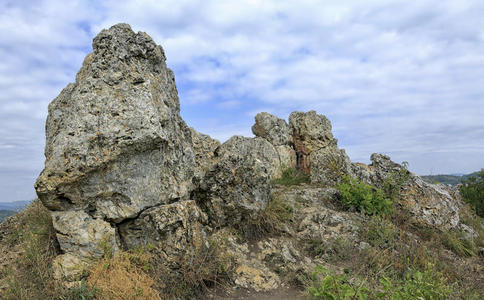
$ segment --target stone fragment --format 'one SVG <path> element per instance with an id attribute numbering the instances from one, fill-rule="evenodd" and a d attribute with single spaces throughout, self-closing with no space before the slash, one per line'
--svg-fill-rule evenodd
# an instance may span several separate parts
<path id="1" fill-rule="evenodd" d="M 83 211 L 72 211 L 58 211 L 52 212 L 52 217 L 53 225 L 57 232 L 56 235 L 61 249 L 66 253 L 85 258 L 99 258 L 104 255 L 106 251 L 110 251 L 115 252 L 118 248 L 118 243 L 115 229 L 107 222 L 99 219 L 95 219 Z"/>
<path id="2" fill-rule="evenodd" d="M 345 175 L 349 175 L 352 171 L 351 166 L 351 162 L 344 149 L 338 149 L 337 146 L 329 146 L 315 151 L 310 154 L 310 163 L 311 167 L 310 174 L 312 183 L 316 183 L 328 185 L 334 185 L 340 181 Z"/>

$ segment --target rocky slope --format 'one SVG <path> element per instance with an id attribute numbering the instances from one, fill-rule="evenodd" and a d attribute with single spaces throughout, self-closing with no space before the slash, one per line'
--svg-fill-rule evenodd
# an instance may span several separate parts
<path id="1" fill-rule="evenodd" d="M 479 235 L 472 227 L 462 224 L 460 217 L 464 205 L 455 191 L 447 187 L 427 183 L 384 155 L 373 154 L 370 165 L 351 162 L 344 150 L 339 149 L 328 119 L 314 112 L 292 112 L 288 122 L 267 113 L 257 114 L 253 128 L 254 138 L 235 136 L 222 143 L 187 126 L 180 116 L 180 107 L 173 72 L 166 67 L 163 49 L 143 32 L 134 33 L 127 24 L 119 24 L 100 32 L 93 40 L 93 52 L 87 56 L 73 83 L 68 85 L 50 104 L 46 127 L 45 167 L 35 184 L 38 197 L 51 214 L 59 249 L 54 264 L 56 277 L 64 282 L 80 280 L 87 269 L 105 256 L 107 248 L 113 254 L 149 246 L 158 259 L 158 268 L 177 275 L 199 254 L 211 249 L 215 240 L 224 257 L 231 259 L 228 282 L 238 290 L 268 292 L 302 284 L 317 265 L 329 265 L 338 243 L 352 256 L 373 247 L 361 230 L 373 221 L 372 217 L 342 206 L 340 192 L 334 187 L 345 178 L 356 178 L 376 188 L 383 188 L 388 180 L 398 172 L 404 173 L 406 179 L 396 191 L 394 207 L 407 225 L 444 231 L 464 230 L 472 240 Z M 275 184 L 275 180 L 285 176 L 287 170 L 295 170 L 307 179 L 306 183 L 290 186 Z M 399 234 L 408 241 L 418 241 L 419 237 L 402 229 Z M 343 268 L 349 261 L 349 256 L 332 265 L 334 269 Z M 215 290 L 212 297 L 220 297 Z"/>

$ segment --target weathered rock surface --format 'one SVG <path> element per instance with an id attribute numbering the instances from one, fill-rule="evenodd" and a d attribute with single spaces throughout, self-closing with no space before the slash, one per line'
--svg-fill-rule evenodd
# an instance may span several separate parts
<path id="1" fill-rule="evenodd" d="M 330 185 L 334 185 L 344 174 L 351 174 L 351 163 L 345 151 L 338 148 L 337 141 L 332 134 L 332 127 L 330 121 L 323 115 L 319 115 L 314 111 L 310 111 L 306 113 L 302 112 L 292 112 L 289 118 L 289 121 L 292 131 L 293 142 L 297 156 L 297 167 L 307 173 L 311 174 L 311 182 Z"/>
<path id="2" fill-rule="evenodd" d="M 274 146 L 279 156 L 280 165 L 281 167 L 277 175 L 279 176 L 285 168 L 292 168 L 296 167 L 296 153 L 292 144 L 292 139 L 291 130 L 286 121 L 266 112 L 262 112 L 255 116 L 255 123 L 252 127 L 252 131 L 256 137 L 260 137 L 265 139 Z"/>
<path id="3" fill-rule="evenodd" d="M 279 156 L 275 149 L 269 142 L 262 138 L 249 138 L 238 136 L 234 136 L 217 148 L 215 154 L 219 159 L 206 174 L 200 186 L 200 190 L 194 194 L 197 200 L 206 210 L 212 222 L 218 225 L 235 224 L 246 218 L 256 218 L 258 214 L 268 203 L 270 196 L 270 183 L 280 168 Z"/>
<path id="4" fill-rule="evenodd" d="M 208 135 L 200 133 L 194 129 L 190 128 L 192 138 L 193 148 L 195 156 L 195 167 L 197 172 L 196 176 L 199 178 L 203 177 L 205 173 L 210 167 L 218 159 L 215 156 L 215 150 L 222 144 L 217 140 L 212 138 Z"/>
<path id="5" fill-rule="evenodd" d="M 206 236 L 202 224 L 207 222 L 206 216 L 200 210 L 194 201 L 190 200 L 154 207 L 143 211 L 138 218 L 125 222 L 118 227 L 122 245 L 126 248 L 132 248 L 143 245 L 153 245 L 162 250 L 168 259 L 172 260 L 185 254 L 191 251 L 205 246 Z"/>
<path id="6" fill-rule="evenodd" d="M 292 144 L 291 137 L 291 133 L 290 128 L 286 121 L 277 117 L 266 112 L 261 112 L 263 113 L 258 113 L 255 117 L 255 123 L 252 127 L 252 131 L 255 136 L 261 137 L 267 140 L 275 146 L 286 145 Z"/>
<path id="7" fill-rule="evenodd" d="M 457 191 L 443 185 L 436 185 L 427 183 L 417 175 L 408 171 L 408 177 L 399 193 L 397 201 L 402 208 L 410 213 L 410 221 L 424 225 L 441 227 L 447 229 L 456 227 L 459 223 L 459 211 L 463 204 Z M 381 186 L 385 180 L 402 169 L 401 165 L 394 162 L 386 155 L 374 153 L 371 157 L 372 164 L 368 166 L 357 164 L 352 165 L 353 172 L 363 181 L 377 186 Z"/>
<path id="8" fill-rule="evenodd" d="M 54 223 L 63 252 L 84 256 L 99 256 L 100 252 L 94 250 L 100 239 L 99 232 L 107 234 L 115 249 L 114 237 L 116 229 L 110 223 L 119 223 L 126 219 L 135 217 L 146 208 L 188 198 L 194 172 L 194 155 L 190 131 L 179 115 L 179 102 L 173 74 L 166 66 L 163 50 L 145 33 L 134 33 L 127 24 L 118 24 L 98 34 L 93 41 L 93 52 L 87 56 L 74 84 L 70 84 L 50 103 L 46 127 L 45 167 L 37 180 L 35 187 L 39 198 L 45 206 L 54 211 Z M 91 227 L 97 232 L 89 232 Z"/>

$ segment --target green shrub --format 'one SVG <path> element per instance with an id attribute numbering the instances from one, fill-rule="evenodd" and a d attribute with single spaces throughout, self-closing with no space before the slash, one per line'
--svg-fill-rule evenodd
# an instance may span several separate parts
<path id="1" fill-rule="evenodd" d="M 480 169 L 482 170 L 477 174 L 477 177 L 470 177 L 469 179 L 461 181 L 463 182 L 459 189 L 463 199 L 465 201 L 470 205 L 477 215 L 484 217 L 484 169 Z"/>
<path id="2" fill-rule="evenodd" d="M 370 295 L 370 290 L 363 286 L 363 282 L 350 281 L 345 274 L 335 275 L 329 273 L 328 270 L 321 266 L 317 266 L 315 271 L 313 274 L 313 283 L 308 289 L 309 296 L 314 299 L 367 299 Z"/>
<path id="3" fill-rule="evenodd" d="M 295 168 L 285 168 L 282 173 L 281 177 L 273 180 L 273 184 L 278 184 L 282 185 L 287 186 L 299 185 L 303 183 L 308 183 L 310 182 L 310 178 L 309 174 L 307 174 Z"/>
<path id="4" fill-rule="evenodd" d="M 390 214 L 393 207 L 393 201 L 389 198 L 384 197 L 382 189 L 376 188 L 349 176 L 344 176 L 343 180 L 336 185 L 336 189 L 340 192 L 342 204 L 347 210 L 352 208 L 360 212 L 370 215 L 379 215 Z"/>
<path id="5" fill-rule="evenodd" d="M 383 287 L 383 292 L 378 292 L 375 297 L 382 299 L 402 300 L 413 299 L 430 299 L 448 299 L 453 289 L 447 283 L 442 273 L 437 271 L 434 265 L 428 264 L 424 271 L 412 270 L 406 273 L 405 278 L 401 281 L 393 282 L 390 278 L 383 276 L 380 279 L 380 283 Z"/>
<path id="6" fill-rule="evenodd" d="M 390 221 L 385 219 L 378 216 L 373 216 L 365 228 L 363 233 L 363 237 L 368 241 L 371 246 L 378 248 L 386 248 L 392 246 L 397 237 L 398 233 L 397 227 L 390 222 Z"/>

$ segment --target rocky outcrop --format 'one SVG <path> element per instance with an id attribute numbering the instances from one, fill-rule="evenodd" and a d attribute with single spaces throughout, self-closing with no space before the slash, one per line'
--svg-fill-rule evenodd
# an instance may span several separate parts
<path id="1" fill-rule="evenodd" d="M 337 145 L 337 141 L 332 134 L 332 127 L 330 121 L 323 115 L 319 115 L 314 111 L 305 112 L 294 112 L 290 114 L 289 121 L 292 132 L 292 137 L 294 146 L 297 156 L 297 167 L 305 172 L 310 174 L 312 183 L 328 184 L 331 185 L 336 183 L 343 175 L 351 173 L 351 164 L 349 159 L 344 150 L 340 150 Z"/>
<path id="2" fill-rule="evenodd" d="M 405 171 L 407 178 L 398 192 L 397 201 L 401 208 L 409 213 L 409 221 L 426 226 L 438 227 L 447 229 L 454 228 L 459 225 L 459 212 L 463 204 L 457 191 L 447 186 L 426 183 L 422 178 L 415 174 Z M 372 163 L 368 166 L 361 164 L 352 164 L 353 173 L 361 180 L 373 185 L 381 187 L 386 180 L 395 175 L 402 170 L 402 166 L 394 162 L 386 155 L 374 153 L 371 157 Z"/>
<path id="3" fill-rule="evenodd" d="M 296 167 L 296 153 L 293 147 L 292 140 L 292 133 L 290 128 L 286 121 L 266 112 L 262 112 L 255 116 L 255 123 L 252 127 L 252 131 L 256 137 L 260 137 L 265 139 L 274 146 L 279 156 L 280 165 L 281 167 L 278 173 L 279 176 L 283 170 L 283 169 Z"/>
<path id="4" fill-rule="evenodd" d="M 215 155 L 218 159 L 206 174 L 200 186 L 199 190 L 194 193 L 194 197 L 204 207 L 213 223 L 219 226 L 229 224 L 236 224 L 247 218 L 256 218 L 258 214 L 268 203 L 270 194 L 270 183 L 280 168 L 279 156 L 275 149 L 269 142 L 262 138 L 249 138 L 238 136 L 234 136 L 224 143 L 215 151 Z"/>
<path id="5" fill-rule="evenodd" d="M 359 235 L 360 225 L 368 220 L 368 216 L 342 210 L 335 185 L 347 174 L 377 187 L 403 169 L 384 155 L 374 154 L 370 165 L 351 163 L 344 150 L 339 149 L 329 119 L 313 111 L 290 113 L 289 122 L 267 113 L 257 114 L 252 128 L 255 138 L 235 136 L 222 143 L 187 126 L 180 116 L 180 107 L 173 73 L 166 66 L 163 50 L 145 33 L 134 33 L 127 24 L 118 24 L 100 33 L 93 41 L 93 52 L 87 56 L 75 82 L 69 85 L 50 103 L 46 127 L 45 167 L 37 180 L 35 187 L 40 200 L 50 211 L 62 255 L 56 258 L 54 266 L 59 277 L 77 278 L 92 260 L 120 249 L 129 249 L 144 245 L 155 245 L 162 262 L 169 270 L 178 270 L 183 259 L 210 248 L 208 240 L 226 231 L 229 236 L 225 242 L 230 255 L 237 257 L 234 282 L 239 287 L 267 291 L 281 287 L 284 273 L 309 274 L 317 258 L 310 258 L 304 245 L 318 243 L 319 250 L 342 239 L 354 247 L 363 248 Z M 413 222 L 447 229 L 459 226 L 460 200 L 455 192 L 445 187 L 428 184 L 412 173 L 408 176 L 398 193 L 397 202 Z M 264 238 L 253 243 L 239 240 L 229 233 L 256 224 L 261 212 L 294 216 L 272 227 L 281 235 Z M 297 168 L 310 175 L 310 184 L 289 188 L 272 184 L 285 168 Z M 275 208 L 267 205 L 275 198 L 283 205 Z"/>
<path id="6" fill-rule="evenodd" d="M 54 223 L 62 251 L 82 257 L 94 257 L 102 254 L 97 249 L 101 239 L 107 238 L 114 249 L 118 248 L 116 224 L 135 217 L 148 208 L 189 198 L 195 166 L 194 153 L 189 129 L 179 114 L 179 102 L 173 72 L 166 67 L 163 49 L 159 46 L 145 33 L 134 33 L 127 24 L 119 24 L 98 34 L 93 40 L 93 52 L 87 56 L 73 83 L 68 85 L 50 104 L 46 127 L 45 167 L 35 185 L 38 196 L 44 205 L 53 211 Z"/>

